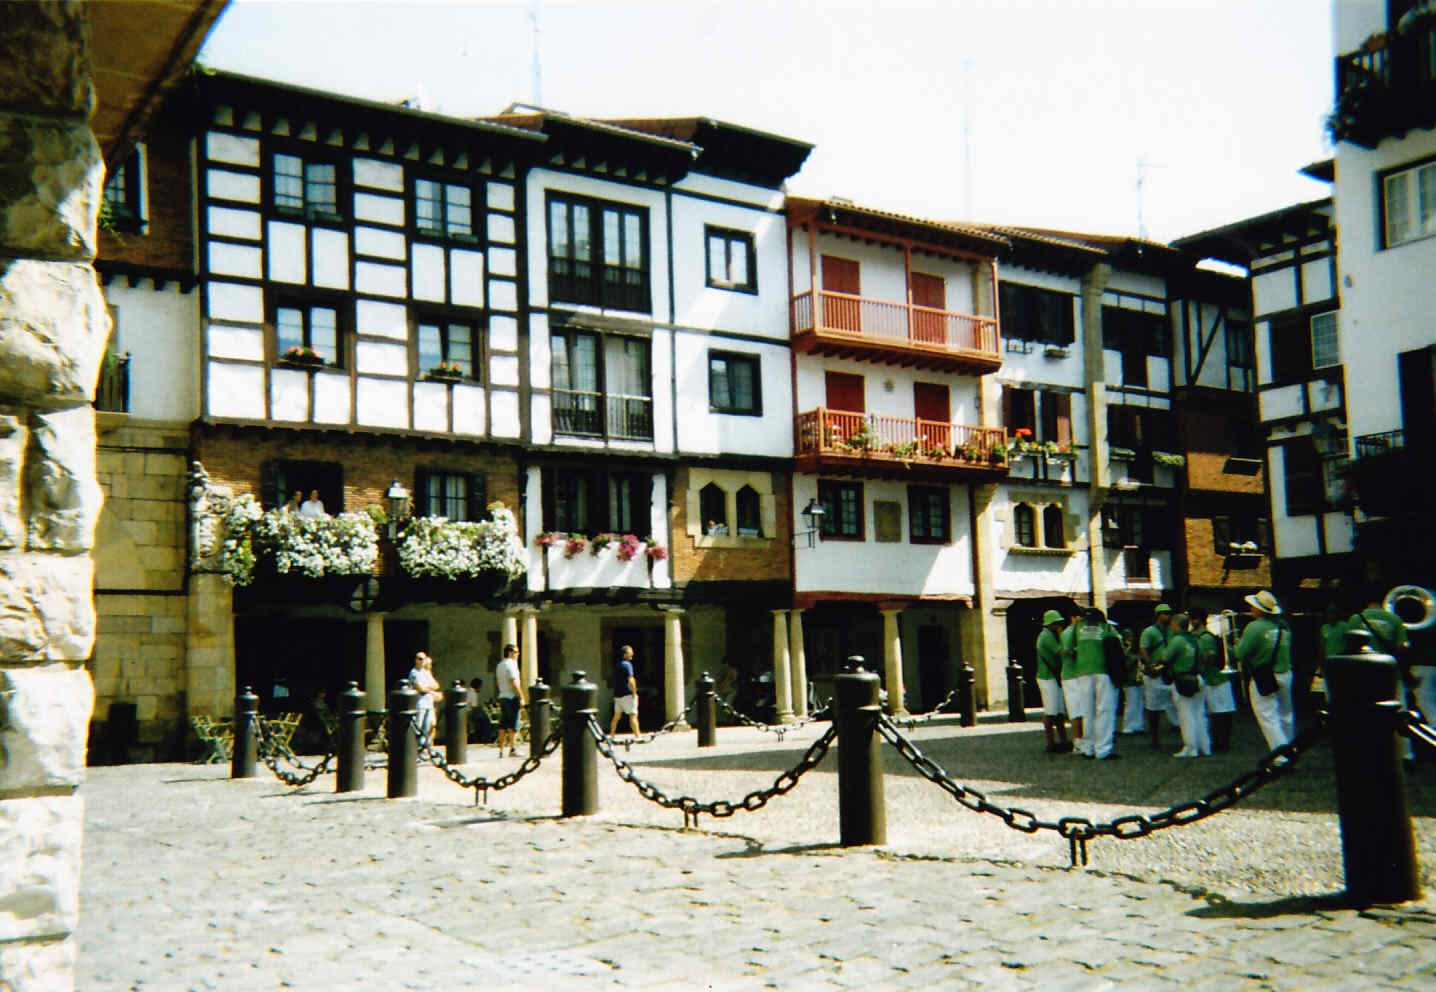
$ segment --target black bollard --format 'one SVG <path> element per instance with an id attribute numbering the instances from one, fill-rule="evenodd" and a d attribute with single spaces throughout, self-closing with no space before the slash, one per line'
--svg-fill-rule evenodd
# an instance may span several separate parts
<path id="1" fill-rule="evenodd" d="M 964 663 L 959 670 L 959 685 L 958 698 L 960 713 L 960 725 L 966 727 L 976 726 L 975 695 L 975 669 L 970 665 Z"/>
<path id="2" fill-rule="evenodd" d="M 247 778 L 255 776 L 258 745 L 258 712 L 259 700 L 250 686 L 245 686 L 242 691 L 235 699 L 233 725 L 233 745 L 231 767 L 231 778 Z"/>
<path id="3" fill-rule="evenodd" d="M 598 812 L 597 767 L 596 744 L 589 730 L 589 720 L 597 716 L 597 686 L 587 680 L 584 671 L 574 671 L 571 684 L 563 689 L 563 713 L 564 727 L 561 793 L 561 816 L 591 815 Z"/>
<path id="4" fill-rule="evenodd" d="M 359 689 L 356 682 L 350 681 L 345 691 L 340 694 L 339 732 L 336 744 L 337 754 L 336 793 L 361 791 L 364 786 L 365 754 L 366 694 Z"/>
<path id="5" fill-rule="evenodd" d="M 540 679 L 529 687 L 530 753 L 530 757 L 537 758 L 541 756 L 542 750 L 552 731 L 552 708 L 550 698 L 550 688 Z"/>
<path id="6" fill-rule="evenodd" d="M 445 693 L 445 761 L 452 765 L 463 765 L 466 760 L 467 738 L 467 689 L 463 682 L 456 679 Z"/>
<path id="7" fill-rule="evenodd" d="M 715 680 L 705 672 L 697 681 L 696 714 L 697 743 L 698 747 L 711 747 L 715 745 L 716 727 L 716 711 Z"/>
<path id="8" fill-rule="evenodd" d="M 1015 659 L 1011 659 L 1007 671 L 1008 693 L 1008 722 L 1026 722 L 1024 689 L 1024 674 L 1021 666 Z"/>
<path id="9" fill-rule="evenodd" d="M 834 717 L 837 727 L 839 790 L 840 842 L 844 847 L 886 843 L 885 809 L 881 754 L 881 738 L 875 730 L 880 715 L 879 696 L 880 683 L 876 674 L 864 670 L 861 655 L 848 658 L 848 670 L 834 677 Z"/>
<path id="10" fill-rule="evenodd" d="M 415 734 L 418 694 L 407 680 L 400 680 L 389 696 L 387 798 L 413 797 L 417 795 L 417 742 Z"/>
<path id="11" fill-rule="evenodd" d="M 1347 633 L 1347 654 L 1325 659 L 1324 668 L 1330 691 L 1329 703 L 1347 898 L 1356 906 L 1402 902 L 1420 898 L 1421 888 L 1400 745 L 1396 729 L 1400 705 L 1397 692 L 1398 666 L 1393 657 L 1370 650 L 1370 632 L 1360 629 Z"/>

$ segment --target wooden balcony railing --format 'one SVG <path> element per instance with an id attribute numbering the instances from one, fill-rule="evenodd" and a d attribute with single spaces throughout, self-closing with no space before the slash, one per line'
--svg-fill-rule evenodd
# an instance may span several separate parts
<path id="1" fill-rule="evenodd" d="M 1349 140 L 1366 147 L 1375 147 L 1385 137 L 1398 137 L 1413 129 L 1431 127 L 1436 121 L 1436 24 L 1429 20 L 1402 31 L 1396 30 L 1372 37 L 1361 49 L 1335 57 L 1336 106 L 1327 123 L 1336 140 Z"/>
<path id="2" fill-rule="evenodd" d="M 795 450 L 797 455 L 868 458 L 888 462 L 922 463 L 937 466 L 1006 469 L 1006 440 L 1004 429 L 859 413 L 819 409 L 798 414 L 795 419 Z"/>
<path id="3" fill-rule="evenodd" d="M 899 302 L 881 300 L 823 290 L 817 292 L 818 312 L 814 312 L 814 292 L 810 291 L 795 295 L 791 302 L 792 332 L 796 335 L 814 332 L 883 344 L 999 360 L 998 326 L 996 318 L 957 313 Z"/>

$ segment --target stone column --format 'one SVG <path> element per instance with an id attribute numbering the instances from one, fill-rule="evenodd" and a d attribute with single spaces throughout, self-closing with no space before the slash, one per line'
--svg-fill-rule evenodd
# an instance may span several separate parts
<path id="1" fill-rule="evenodd" d="M 507 645 L 512 644 L 522 649 L 519 637 L 519 628 L 518 624 L 519 610 L 508 610 L 503 614 L 499 641 L 499 657 L 502 657 L 503 650 Z"/>
<path id="2" fill-rule="evenodd" d="M 789 642 L 785 610 L 773 610 L 773 666 L 776 719 L 777 723 L 788 723 L 793 721 L 789 648 Z"/>
<path id="3" fill-rule="evenodd" d="M 92 267 L 103 166 L 87 123 L 94 97 L 90 75 L 88 4 L 6 3 L 0 35 L 0 275 L 0 635 L 0 877 L 5 889 L 0 917 L 0 987 L 19 990 L 63 990 L 73 988 L 83 811 L 77 790 L 82 782 L 93 689 L 85 664 L 94 643 L 92 542 L 102 497 L 96 476 L 94 415 L 90 403 L 110 324 Z"/>
<path id="4" fill-rule="evenodd" d="M 537 680 L 538 668 L 538 639 L 537 622 L 538 610 L 526 607 L 522 612 L 522 641 L 520 645 L 520 677 L 525 689 Z M 509 621 L 507 616 L 505 620 L 506 628 Z M 513 640 L 505 643 L 518 643 Z"/>
<path id="5" fill-rule="evenodd" d="M 794 715 L 798 718 L 805 718 L 808 714 L 808 688 L 802 618 L 803 610 L 794 609 L 790 611 L 789 628 L 789 647 L 791 670 L 791 693 Z"/>
<path id="6" fill-rule="evenodd" d="M 665 608 L 665 637 L 664 648 L 665 670 L 664 684 L 665 722 L 677 720 L 680 727 L 687 727 L 684 715 L 686 700 L 686 682 L 681 623 L 683 610 L 675 608 Z"/>
<path id="7" fill-rule="evenodd" d="M 904 699 L 904 689 L 902 665 L 902 648 L 897 616 L 902 610 L 895 608 L 882 608 L 884 657 L 885 683 L 888 693 L 888 710 L 893 715 L 898 716 L 907 715 Z"/>
<path id="8" fill-rule="evenodd" d="M 231 713 L 236 692 L 235 675 L 233 589 L 220 574 L 196 572 L 189 576 L 189 594 L 186 598 L 186 629 L 185 658 L 187 715 L 221 716 Z"/>
<path id="9" fill-rule="evenodd" d="M 384 613 L 370 613 L 365 616 L 366 628 L 365 671 L 363 687 L 366 694 L 365 706 L 368 711 L 375 712 L 387 709 L 386 657 L 384 643 Z"/>
<path id="10" fill-rule="evenodd" d="M 1102 295 L 1112 274 L 1111 266 L 1103 263 L 1095 266 L 1084 275 L 1081 286 L 1082 341 L 1084 350 L 1087 406 L 1089 492 L 1087 529 L 1089 578 L 1092 606 L 1105 610 L 1107 606 L 1106 581 L 1106 558 L 1101 529 L 1101 512 L 1110 489 L 1109 464 L 1110 454 L 1107 439 L 1107 402 L 1105 394 L 1105 362 L 1101 323 Z"/>

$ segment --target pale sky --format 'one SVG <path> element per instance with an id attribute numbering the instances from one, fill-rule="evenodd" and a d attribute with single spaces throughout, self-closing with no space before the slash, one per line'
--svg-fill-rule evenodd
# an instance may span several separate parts
<path id="1" fill-rule="evenodd" d="M 1138 229 L 1137 162 L 1148 162 L 1141 205 L 1148 237 L 1167 240 L 1328 193 L 1329 187 L 1296 174 L 1301 165 L 1332 155 L 1321 124 L 1332 103 L 1331 9 L 1327 0 L 1016 0 L 1008 3 L 961 0 L 891 4 L 733 0 L 706 2 L 379 3 L 234 0 L 211 36 L 200 59 L 212 67 L 378 100 L 424 95 L 427 109 L 458 116 L 496 113 L 513 101 L 534 102 L 532 9 L 539 10 L 542 105 L 584 117 L 709 116 L 805 140 L 817 146 L 789 190 L 805 196 L 845 196 L 862 204 L 940 219 L 960 219 L 1134 235 Z"/>

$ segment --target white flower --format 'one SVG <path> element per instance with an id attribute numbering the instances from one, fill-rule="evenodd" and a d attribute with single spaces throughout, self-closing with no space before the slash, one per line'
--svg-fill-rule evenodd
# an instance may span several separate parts
<path id="1" fill-rule="evenodd" d="M 404 528 L 396 545 L 401 566 L 409 575 L 456 579 L 498 574 L 508 581 L 520 577 L 525 571 L 525 550 L 517 531 L 517 523 L 513 514 L 500 503 L 490 506 L 491 520 L 476 522 L 454 521 L 431 517 L 415 517 Z"/>

